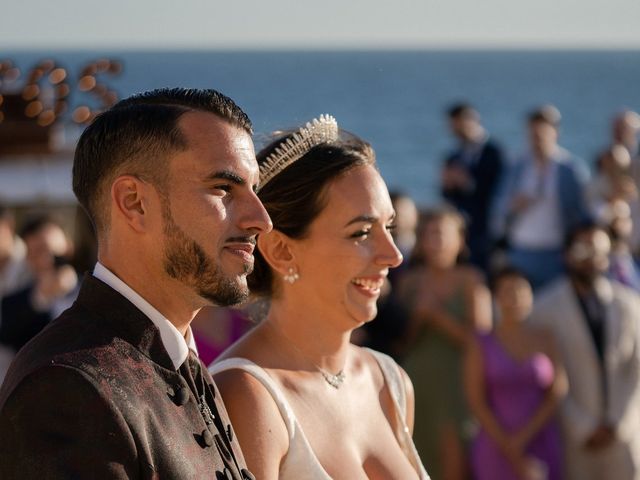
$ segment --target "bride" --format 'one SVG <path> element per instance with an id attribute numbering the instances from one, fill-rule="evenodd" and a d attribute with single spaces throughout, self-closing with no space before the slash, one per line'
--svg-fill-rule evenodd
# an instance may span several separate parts
<path id="1" fill-rule="evenodd" d="M 258 194 L 275 225 L 272 232 L 258 236 L 255 269 L 249 279 L 252 291 L 270 300 L 266 318 L 222 356 L 210 369 L 220 390 L 250 470 L 260 479 L 428 479 L 411 439 L 413 419 L 413 390 L 409 378 L 389 356 L 350 344 L 350 332 L 376 316 L 376 301 L 390 268 L 397 266 L 402 258 L 391 237 L 395 214 L 385 185 L 375 165 L 374 151 L 367 143 L 339 129 L 334 118 L 324 115 L 297 131 L 282 136 L 258 153 L 260 185 Z"/>

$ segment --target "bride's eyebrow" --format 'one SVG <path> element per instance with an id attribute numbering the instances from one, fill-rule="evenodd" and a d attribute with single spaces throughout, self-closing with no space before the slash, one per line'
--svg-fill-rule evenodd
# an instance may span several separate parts
<path id="1" fill-rule="evenodd" d="M 378 221 L 378 217 L 373 216 L 369 215 L 361 215 L 354 218 L 348 222 L 345 226 L 346 227 L 347 227 L 355 223 L 374 223 Z"/>

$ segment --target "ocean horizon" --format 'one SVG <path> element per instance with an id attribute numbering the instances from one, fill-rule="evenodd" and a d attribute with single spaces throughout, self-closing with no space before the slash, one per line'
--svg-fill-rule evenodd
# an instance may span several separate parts
<path id="1" fill-rule="evenodd" d="M 68 70 L 73 92 L 72 105 L 92 100 L 73 88 L 81 69 L 87 62 L 105 57 L 121 61 L 124 69 L 118 77 L 101 76 L 100 81 L 123 97 L 148 89 L 169 86 L 215 88 L 233 98 L 252 118 L 258 147 L 272 130 L 295 127 L 323 113 L 334 114 L 341 126 L 369 141 L 376 151 L 380 169 L 390 188 L 404 190 L 424 206 L 439 202 L 439 169 L 446 152 L 454 146 L 444 114 L 449 104 L 462 100 L 469 101 L 477 107 L 490 134 L 513 158 L 526 147 L 524 124 L 526 113 L 540 104 L 553 103 L 563 113 L 560 143 L 590 164 L 598 151 L 608 144 L 611 117 L 623 108 L 640 110 L 640 50 L 459 50 L 453 49 L 417 50 L 196 50 L 130 51 L 103 49 L 97 50 L 57 50 L 49 51 L 19 50 L 2 52 L 0 59 L 11 59 L 25 74 L 37 61 L 49 57 Z"/>

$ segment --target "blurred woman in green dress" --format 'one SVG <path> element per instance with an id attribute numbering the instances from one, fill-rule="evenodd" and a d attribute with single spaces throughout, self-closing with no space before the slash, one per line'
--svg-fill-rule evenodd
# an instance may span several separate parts
<path id="1" fill-rule="evenodd" d="M 414 438 L 416 446 L 433 480 L 462 480 L 469 477 L 466 444 L 473 434 L 473 423 L 467 408 L 463 387 L 462 364 L 467 345 L 475 332 L 489 329 L 491 321 L 491 305 L 490 294 L 480 273 L 473 268 L 458 261 L 464 249 L 464 219 L 454 210 L 442 208 L 427 213 L 424 218 L 415 253 L 416 264 L 403 280 L 400 290 L 400 297 L 410 312 L 409 345 L 403 364 L 414 384 L 416 405 Z"/>

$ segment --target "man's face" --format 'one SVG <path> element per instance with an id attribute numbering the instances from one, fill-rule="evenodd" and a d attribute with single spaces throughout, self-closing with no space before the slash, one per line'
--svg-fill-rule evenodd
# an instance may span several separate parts
<path id="1" fill-rule="evenodd" d="M 241 302 L 248 294 L 246 277 L 253 267 L 253 253 L 256 235 L 271 230 L 271 223 L 267 213 L 255 194 L 259 174 L 251 137 L 244 131 L 209 113 L 189 112 L 178 121 L 188 145 L 187 151 L 175 153 L 169 161 L 169 179 L 166 192 L 161 192 L 162 205 L 164 252 L 164 268 L 167 274 L 193 290 L 206 304 L 229 305 Z"/>
<path id="2" fill-rule="evenodd" d="M 613 137 L 615 141 L 627 146 L 633 145 L 637 140 L 637 136 L 640 131 L 640 116 L 635 112 L 626 112 L 618 116 L 613 123 Z"/>
<path id="3" fill-rule="evenodd" d="M 14 232 L 12 223 L 9 219 L 0 217 L 0 260 L 3 260 L 11 255 L 14 244 Z"/>
<path id="4" fill-rule="evenodd" d="M 24 238 L 27 251 L 26 255 L 26 259 L 31 269 L 36 275 L 50 271 L 55 268 L 55 257 L 66 257 L 70 252 L 70 244 L 63 230 L 55 224 L 46 224 L 43 227 Z"/>
<path id="5" fill-rule="evenodd" d="M 576 278 L 587 282 L 591 281 L 607 271 L 609 264 L 609 255 L 611 247 L 610 239 L 606 232 L 600 229 L 595 229 L 591 230 L 586 230 L 577 235 L 566 254 L 567 265 L 572 276 Z"/>
<path id="6" fill-rule="evenodd" d="M 529 137 L 532 149 L 535 153 L 545 157 L 550 157 L 553 153 L 557 146 L 558 136 L 558 129 L 553 125 L 543 121 L 534 121 L 529 124 Z"/>
<path id="7" fill-rule="evenodd" d="M 472 141 L 474 132 L 476 131 L 479 126 L 478 118 L 472 113 L 462 114 L 450 119 L 450 128 L 453 134 L 461 141 Z"/>

